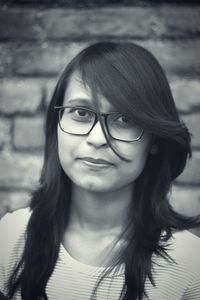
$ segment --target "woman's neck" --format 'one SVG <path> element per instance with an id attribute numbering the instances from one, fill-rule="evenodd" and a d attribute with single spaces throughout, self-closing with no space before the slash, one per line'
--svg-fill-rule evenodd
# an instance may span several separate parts
<path id="1" fill-rule="evenodd" d="M 72 193 L 72 199 L 71 212 L 70 216 L 69 225 L 71 228 L 85 230 L 93 232 L 120 232 L 122 231 L 128 220 L 130 208 L 130 203 L 132 198 L 133 190 L 133 186 L 127 186 L 120 190 L 112 192 L 106 193 L 96 193 L 88 191 L 82 189 L 77 186 L 73 186 Z"/>

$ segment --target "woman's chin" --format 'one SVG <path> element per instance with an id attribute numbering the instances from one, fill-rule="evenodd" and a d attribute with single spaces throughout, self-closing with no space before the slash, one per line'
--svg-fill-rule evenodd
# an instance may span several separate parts
<path id="1" fill-rule="evenodd" d="M 79 182 L 75 182 L 77 183 L 75 184 L 84 190 L 86 190 L 92 192 L 100 193 L 101 192 L 110 192 L 114 190 L 114 187 L 112 183 L 107 180 L 103 180 L 87 179 L 88 180 L 83 180 Z"/>

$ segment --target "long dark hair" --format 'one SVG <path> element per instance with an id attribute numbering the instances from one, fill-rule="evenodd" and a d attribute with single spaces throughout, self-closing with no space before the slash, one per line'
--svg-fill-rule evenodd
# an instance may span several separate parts
<path id="1" fill-rule="evenodd" d="M 128 300 L 137 299 L 142 299 L 145 293 L 145 282 L 148 277 L 154 285 L 152 270 L 152 255 L 156 254 L 169 259 L 164 244 L 159 243 L 162 234 L 163 241 L 167 242 L 174 230 L 191 228 L 197 223 L 196 219 L 184 217 L 173 210 L 168 201 L 168 194 L 174 180 L 184 169 L 187 158 L 191 156 L 190 135 L 185 125 L 180 120 L 174 102 L 167 79 L 161 67 L 155 58 L 146 49 L 131 43 L 100 42 L 90 46 L 79 53 L 69 64 L 64 71 L 56 87 L 48 109 L 46 127 L 46 138 L 44 163 L 40 179 L 40 186 L 33 194 L 31 204 L 32 213 L 27 226 L 25 248 L 21 259 L 8 282 L 9 297 L 13 296 L 17 289 L 21 289 L 22 299 L 36 300 L 39 296 L 47 298 L 45 290 L 48 281 L 55 267 L 64 231 L 67 225 L 70 210 L 71 188 L 71 182 L 62 169 L 59 162 L 57 146 L 57 132 L 58 116 L 54 109 L 55 105 L 62 105 L 65 93 L 70 77 L 74 72 L 78 72 L 84 83 L 90 87 L 94 95 L 98 98 L 99 93 L 111 102 L 115 108 L 122 112 L 127 113 L 146 131 L 152 134 L 154 142 L 160 151 L 155 155 L 149 154 L 145 167 L 135 183 L 130 222 L 125 231 L 127 243 L 120 255 L 119 262 L 125 263 L 125 283 L 121 297 Z"/>

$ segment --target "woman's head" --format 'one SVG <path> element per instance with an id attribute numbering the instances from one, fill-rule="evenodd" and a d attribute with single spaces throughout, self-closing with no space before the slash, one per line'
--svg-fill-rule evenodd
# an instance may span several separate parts
<path id="1" fill-rule="evenodd" d="M 47 141 L 46 148 L 47 158 L 52 157 L 52 163 L 58 163 L 58 158 L 56 153 L 57 145 L 58 110 L 53 109 L 56 106 L 63 106 L 72 105 L 69 101 L 72 96 L 77 98 L 79 92 L 84 90 L 84 98 L 89 98 L 93 102 L 85 107 L 96 111 L 104 133 L 103 142 L 109 147 L 109 151 L 116 160 L 122 160 L 130 166 L 135 151 L 144 141 L 145 151 L 141 151 L 141 160 L 143 162 L 138 169 L 137 175 L 139 176 L 142 171 L 146 161 L 150 160 L 155 163 L 155 173 L 164 158 L 167 160 L 171 181 L 180 174 L 184 167 L 187 156 L 190 152 L 190 138 L 187 130 L 179 120 L 172 95 L 165 75 L 156 59 L 145 49 L 134 44 L 126 43 L 101 42 L 90 46 L 79 53 L 70 63 L 64 71 L 58 83 L 49 107 L 47 122 Z M 126 141 L 117 141 L 108 134 L 105 125 L 104 117 L 100 117 L 100 113 L 107 113 L 111 111 L 116 111 L 126 116 L 132 120 L 143 133 L 140 139 L 132 142 Z M 151 154 L 151 145 L 153 142 L 159 150 L 156 156 Z M 66 142 L 70 134 L 62 132 L 58 129 L 58 136 L 65 136 Z M 94 130 L 98 129 L 98 122 L 87 137 L 89 140 Z M 69 148 L 71 139 L 84 138 L 77 135 L 70 135 Z M 84 106 L 82 101 L 73 102 L 73 105 Z M 87 156 L 93 155 L 93 152 L 87 151 L 83 154 Z M 60 150 L 61 165 L 63 163 Z M 100 159 L 105 154 L 103 150 Z M 99 158 L 97 153 L 94 157 Z M 105 144 L 102 148 L 105 150 Z"/>
<path id="2" fill-rule="evenodd" d="M 60 123 L 57 130 L 58 136 L 58 149 L 60 162 L 64 171 L 75 184 L 81 188 L 95 192 L 112 192 L 128 186 L 137 179 L 143 169 L 149 150 L 151 135 L 147 133 L 143 133 L 143 129 L 137 126 L 122 114 L 102 95 L 98 95 L 99 106 L 97 115 L 97 109 L 93 99 L 91 89 L 85 85 L 78 74 L 74 73 L 69 80 L 63 104 L 65 108 L 60 109 Z M 121 159 L 113 150 L 113 146 L 122 157 Z M 102 125 L 97 119 L 102 118 Z M 104 129 L 108 135 L 107 139 L 105 135 Z"/>

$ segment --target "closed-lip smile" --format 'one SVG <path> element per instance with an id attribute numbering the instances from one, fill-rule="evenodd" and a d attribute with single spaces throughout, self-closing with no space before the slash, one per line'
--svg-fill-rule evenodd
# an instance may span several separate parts
<path id="1" fill-rule="evenodd" d="M 113 165 L 112 163 L 106 160 L 100 158 L 86 157 L 81 157 L 80 159 L 89 164 L 94 165 L 104 166 Z"/>

